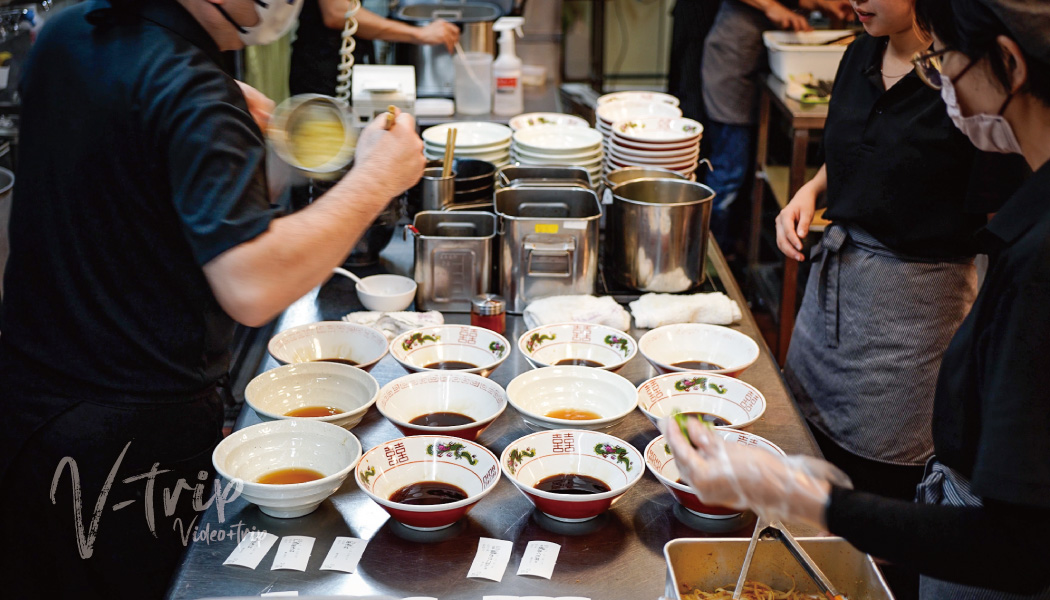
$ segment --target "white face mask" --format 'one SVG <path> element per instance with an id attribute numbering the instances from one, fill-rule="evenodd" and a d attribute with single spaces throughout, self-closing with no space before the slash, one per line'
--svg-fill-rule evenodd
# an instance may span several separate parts
<path id="1" fill-rule="evenodd" d="M 987 152 L 1022 154 L 1021 147 L 1009 123 L 1002 115 L 1012 96 L 1005 101 L 998 115 L 979 114 L 967 117 L 962 116 L 951 79 L 945 76 L 941 76 L 941 96 L 947 107 L 947 113 L 957 128 L 968 137 L 971 142 L 977 149 Z"/>
<path id="2" fill-rule="evenodd" d="M 275 42 L 288 32 L 296 21 L 303 4 L 303 0 L 254 0 L 259 21 L 255 26 L 245 27 L 239 24 L 218 4 L 213 4 L 227 20 L 237 29 L 239 37 L 246 46 L 257 45 L 265 45 Z"/>

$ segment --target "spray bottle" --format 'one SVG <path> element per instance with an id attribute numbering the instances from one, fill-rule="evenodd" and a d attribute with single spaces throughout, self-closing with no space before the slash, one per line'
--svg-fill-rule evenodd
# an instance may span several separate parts
<path id="1" fill-rule="evenodd" d="M 492 64 L 493 78 L 493 103 L 492 110 L 494 114 L 504 116 L 513 116 L 523 112 L 522 61 L 515 55 L 515 33 L 521 36 L 521 28 L 525 20 L 520 17 L 502 17 L 494 23 L 493 30 L 499 32 L 499 56 Z"/>

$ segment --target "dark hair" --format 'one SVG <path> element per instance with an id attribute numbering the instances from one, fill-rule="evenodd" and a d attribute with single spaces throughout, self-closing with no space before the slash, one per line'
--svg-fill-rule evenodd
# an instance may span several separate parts
<path id="1" fill-rule="evenodd" d="M 1010 86 L 1006 58 L 1000 50 L 996 38 L 1001 35 L 1016 39 L 998 17 L 986 6 L 977 0 L 916 0 L 916 16 L 919 27 L 925 31 L 934 33 L 947 47 L 961 52 L 974 61 L 988 59 L 992 72 L 1004 90 L 1008 90 Z M 1050 65 L 1037 59 L 1022 48 L 1021 52 L 1027 64 L 1027 81 L 1023 89 L 1050 107 Z"/>

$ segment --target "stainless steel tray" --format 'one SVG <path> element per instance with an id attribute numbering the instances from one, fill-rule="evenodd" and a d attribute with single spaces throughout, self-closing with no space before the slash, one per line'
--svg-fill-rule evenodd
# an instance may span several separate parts
<path id="1" fill-rule="evenodd" d="M 747 539 L 723 538 L 680 538 L 669 542 L 663 547 L 668 568 L 667 597 L 681 600 L 682 589 L 697 588 L 706 591 L 735 584 L 749 543 Z M 840 537 L 797 538 L 798 542 L 820 567 L 842 595 L 852 600 L 892 600 L 893 596 L 871 557 L 861 552 Z M 758 542 L 747 579 L 751 581 L 759 581 L 779 590 L 788 590 L 794 585 L 800 592 L 818 594 L 818 588 L 780 541 L 763 539 Z"/>

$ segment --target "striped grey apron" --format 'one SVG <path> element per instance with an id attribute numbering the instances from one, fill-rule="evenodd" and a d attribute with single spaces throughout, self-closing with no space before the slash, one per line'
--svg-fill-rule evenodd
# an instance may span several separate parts
<path id="1" fill-rule="evenodd" d="M 922 503 L 960 507 L 978 507 L 982 505 L 981 499 L 972 494 L 968 480 L 957 472 L 933 459 L 927 464 L 926 475 L 917 488 L 917 501 Z M 949 582 L 921 575 L 919 595 L 920 600 L 1050 600 L 1050 589 L 1036 595 L 1021 595 Z"/>
<path id="2" fill-rule="evenodd" d="M 943 353 L 977 295 L 977 280 L 972 258 L 940 261 L 903 256 L 886 247 L 866 231 L 853 225 L 831 224 L 813 253 L 813 263 L 785 364 L 792 385 L 803 387 L 795 395 L 807 420 L 852 454 L 873 460 L 900 465 L 922 465 L 932 454 L 931 420 L 935 385 Z"/>

